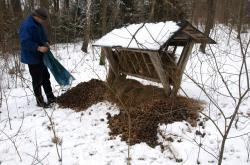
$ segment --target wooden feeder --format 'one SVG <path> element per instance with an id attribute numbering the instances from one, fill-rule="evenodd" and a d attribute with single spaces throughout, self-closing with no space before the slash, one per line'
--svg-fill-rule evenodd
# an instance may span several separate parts
<path id="1" fill-rule="evenodd" d="M 101 54 L 106 56 L 110 66 L 107 81 L 112 85 L 113 79 L 124 77 L 127 75 L 133 76 L 152 81 L 162 83 L 166 95 L 171 96 L 176 96 L 180 87 L 182 76 L 193 47 L 194 43 L 200 43 L 215 44 L 216 42 L 197 29 L 188 22 L 184 21 L 177 23 L 171 21 L 156 23 L 154 24 L 150 23 L 134 24 L 120 29 L 116 29 L 110 32 L 94 43 L 93 46 L 101 47 Z M 183 48 L 179 56 L 175 53 L 178 47 Z"/>

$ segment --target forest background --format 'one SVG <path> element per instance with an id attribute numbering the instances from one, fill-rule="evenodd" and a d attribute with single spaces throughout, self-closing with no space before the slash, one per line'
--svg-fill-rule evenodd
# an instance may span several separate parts
<path id="1" fill-rule="evenodd" d="M 200 25 L 204 25 L 202 29 L 208 36 L 215 23 L 225 24 L 233 29 L 236 29 L 239 34 L 248 28 L 250 20 L 250 0 L 244 0 L 174 0 L 93 0 L 0 0 L 0 50 L 2 57 L 5 52 L 19 51 L 18 32 L 20 25 L 24 18 L 32 12 L 36 7 L 43 7 L 49 10 L 50 15 L 49 20 L 46 25 L 48 33 L 49 39 L 52 43 L 63 43 L 83 41 L 82 50 L 86 51 L 89 41 L 100 37 L 115 28 L 118 28 L 133 23 L 166 21 L 169 20 L 179 21 L 183 19 L 187 20 L 196 26 Z"/>

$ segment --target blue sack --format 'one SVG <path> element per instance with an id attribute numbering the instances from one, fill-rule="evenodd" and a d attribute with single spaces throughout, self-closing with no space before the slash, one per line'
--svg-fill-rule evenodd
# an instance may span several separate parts
<path id="1" fill-rule="evenodd" d="M 43 61 L 46 67 L 47 66 L 49 68 L 55 79 L 61 87 L 62 86 L 63 86 L 71 84 L 72 81 L 75 80 L 75 79 L 59 62 L 53 55 L 51 51 L 49 50 L 48 52 L 43 55 Z"/>

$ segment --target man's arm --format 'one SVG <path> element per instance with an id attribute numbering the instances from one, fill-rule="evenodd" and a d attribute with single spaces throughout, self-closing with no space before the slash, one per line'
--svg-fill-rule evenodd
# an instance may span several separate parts
<path id="1" fill-rule="evenodd" d="M 20 40 L 22 48 L 32 52 L 36 52 L 38 51 L 44 53 L 48 51 L 48 47 L 43 46 L 39 46 L 37 42 L 32 41 L 32 34 L 35 34 L 36 33 L 35 29 L 31 29 L 33 28 L 29 29 L 21 29 L 20 32 Z"/>
<path id="2" fill-rule="evenodd" d="M 20 39 L 21 47 L 24 49 L 29 50 L 27 51 L 37 52 L 38 47 L 38 43 L 37 43 L 33 41 L 32 40 L 32 32 L 34 35 L 34 32 L 35 34 L 34 29 L 27 29 L 21 28 L 20 31 Z"/>
<path id="3" fill-rule="evenodd" d="M 46 46 L 38 46 L 37 51 L 44 53 L 45 53 L 50 49 Z"/>

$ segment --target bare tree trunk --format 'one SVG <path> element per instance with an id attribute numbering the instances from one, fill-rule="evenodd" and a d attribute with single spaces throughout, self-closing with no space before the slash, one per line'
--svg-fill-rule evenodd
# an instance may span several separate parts
<path id="1" fill-rule="evenodd" d="M 144 0 L 137 0 L 136 2 L 135 0 L 133 5 L 135 12 L 136 16 L 135 20 L 139 22 L 143 22 L 145 21 L 145 17 L 144 4 Z"/>
<path id="2" fill-rule="evenodd" d="M 107 32 L 107 12 L 108 2 L 107 0 L 103 0 L 100 2 L 104 5 L 103 6 L 101 10 L 102 10 L 102 15 L 101 19 L 102 23 L 102 35 L 106 34 Z M 101 53 L 99 64 L 101 65 L 105 65 L 105 57 L 103 53 Z"/>
<path id="3" fill-rule="evenodd" d="M 216 1 L 218 0 L 207 0 L 207 5 L 208 9 L 207 12 L 207 16 L 205 28 L 205 35 L 209 36 L 210 32 L 214 25 L 215 14 L 216 10 Z M 205 53 L 206 43 L 202 43 L 200 47 L 201 52 Z"/>
<path id="4" fill-rule="evenodd" d="M 20 0 L 11 0 L 11 5 L 13 12 L 14 16 L 17 17 L 22 17 L 22 11 L 21 4 Z"/>
<path id="5" fill-rule="evenodd" d="M 69 9 L 69 0 L 64 0 L 64 7 L 67 9 Z"/>
<path id="6" fill-rule="evenodd" d="M 0 46 L 0 50 L 3 51 L 4 49 L 4 44 L 5 46 L 4 42 L 1 41 L 3 41 L 5 37 L 4 38 L 5 34 L 4 29 L 6 22 L 2 21 L 0 21 L 0 28 L 1 26 L 0 31 L 0 44 L 1 42 Z M 0 0 L 0 19 L 2 20 L 6 19 L 4 18 L 6 14 L 6 9 L 7 9 L 6 5 L 5 0 Z"/>
<path id="7" fill-rule="evenodd" d="M 151 21 L 153 21 L 155 13 L 156 1 L 157 0 L 152 0 L 151 5 L 151 9 L 149 19 Z"/>
<path id="8" fill-rule="evenodd" d="M 6 9 L 6 5 L 5 0 L 0 0 L 0 10 L 1 12 L 5 10 Z"/>
<path id="9" fill-rule="evenodd" d="M 2 102 L 3 98 L 2 91 L 3 93 L 2 88 L 2 83 L 0 81 L 0 109 L 2 106 Z"/>
<path id="10" fill-rule="evenodd" d="M 101 22 L 102 20 L 102 35 L 106 34 L 107 30 L 107 13 L 108 1 L 107 0 L 103 0 L 100 2 L 104 5 L 103 6 L 101 10 L 102 12 Z"/>
<path id="11" fill-rule="evenodd" d="M 193 0 L 192 3 L 192 10 L 191 19 L 192 21 L 191 22 L 197 25 L 197 21 L 195 16 L 196 14 L 197 1 L 195 0 Z"/>
<path id="12" fill-rule="evenodd" d="M 87 0 L 86 11 L 86 19 L 84 31 L 84 35 L 83 42 L 81 50 L 84 52 L 87 52 L 89 40 L 90 40 L 91 20 L 91 12 L 92 12 L 91 8 L 92 4 L 91 0 Z"/>
<path id="13" fill-rule="evenodd" d="M 240 36 L 242 29 L 242 24 L 244 9 L 244 4 L 245 6 L 244 0 L 241 0 L 240 2 L 238 14 L 237 25 L 237 34 L 238 32 L 237 38 L 240 38 Z"/>
<path id="14" fill-rule="evenodd" d="M 40 7 L 45 7 L 43 8 L 49 9 L 49 0 L 40 0 Z"/>
<path id="15" fill-rule="evenodd" d="M 34 0 L 29 0 L 28 2 L 28 6 L 30 7 L 28 7 L 30 11 L 34 10 Z"/>
<path id="16" fill-rule="evenodd" d="M 240 98 L 236 107 L 235 110 L 234 114 L 232 115 L 230 120 L 229 125 L 228 125 L 224 135 L 223 136 L 222 143 L 220 149 L 220 153 L 218 163 L 218 165 L 222 165 L 223 158 L 225 147 L 226 141 L 228 137 L 229 132 L 230 132 L 233 122 L 234 122 L 239 110 L 241 103 L 242 105 L 242 100 L 244 97 L 245 96 L 241 97 Z"/>
<path id="17" fill-rule="evenodd" d="M 193 8 L 196 2 L 193 0 L 188 0 L 184 1 L 177 1 L 179 5 L 177 5 L 177 9 L 179 8 L 178 6 L 182 7 L 181 8 L 181 11 L 179 17 L 180 18 L 184 18 L 190 21 L 191 23 L 193 20 L 193 16 L 192 18 L 193 14 Z M 184 15 L 181 15 L 182 14 Z"/>
<path id="18" fill-rule="evenodd" d="M 11 6 L 11 2 L 10 1 L 12 0 L 9 0 L 5 1 L 6 10 L 7 8 L 8 10 Z"/>
<path id="19" fill-rule="evenodd" d="M 115 3 L 115 7 L 113 7 L 112 12 L 112 27 L 114 27 L 118 24 L 119 26 L 124 19 L 124 14 L 123 13 L 121 14 L 120 12 L 120 2 L 119 1 L 121 0 L 117 0 L 113 3 Z M 120 16 L 120 20 L 119 18 L 120 22 L 118 22 L 118 18 L 118 17 L 120 13 L 121 15 Z"/>
<path id="20" fill-rule="evenodd" d="M 225 8 L 224 9 L 223 20 L 223 24 L 224 22 L 227 26 L 228 23 L 228 20 L 230 16 L 230 9 L 229 4 L 230 6 L 230 0 L 224 0 L 224 4 L 223 2 Z"/>
<path id="21" fill-rule="evenodd" d="M 56 13 L 59 11 L 59 0 L 53 0 L 54 10 Z"/>

